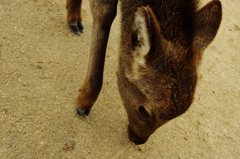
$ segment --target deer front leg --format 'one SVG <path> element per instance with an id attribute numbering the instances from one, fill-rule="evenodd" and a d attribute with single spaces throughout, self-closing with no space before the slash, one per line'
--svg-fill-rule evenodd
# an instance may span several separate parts
<path id="1" fill-rule="evenodd" d="M 84 28 L 82 22 L 82 17 L 81 13 L 82 7 L 82 0 L 67 0 L 66 9 L 67 7 L 67 21 L 71 29 L 75 34 L 79 35 L 81 34 L 79 33 L 84 31 Z"/>
<path id="2" fill-rule="evenodd" d="M 90 111 L 98 96 L 100 92 L 102 86 L 105 57 L 106 48 L 108 40 L 111 25 L 116 15 L 117 9 L 117 0 L 90 0 L 91 8 L 93 19 L 93 28 L 91 40 L 91 44 L 90 55 L 88 65 L 88 70 L 76 101 L 77 107 L 77 113 L 81 116 L 85 116 L 89 115 Z"/>

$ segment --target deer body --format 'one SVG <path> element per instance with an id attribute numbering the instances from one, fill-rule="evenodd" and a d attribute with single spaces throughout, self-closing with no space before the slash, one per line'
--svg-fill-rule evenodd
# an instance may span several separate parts
<path id="1" fill-rule="evenodd" d="M 197 70 L 203 51 L 211 42 L 215 37 L 221 21 L 221 3 L 217 0 L 213 0 L 200 10 L 197 9 L 198 0 L 121 0 L 122 19 L 121 28 L 121 41 L 119 57 L 119 65 L 117 73 L 119 91 L 128 116 L 129 123 L 128 128 L 128 136 L 130 140 L 136 144 L 144 144 L 152 133 L 159 127 L 170 120 L 184 113 L 190 106 L 193 101 L 197 80 Z M 105 54 L 110 28 L 116 14 L 118 0 L 90 0 L 93 17 L 93 23 L 92 43 L 87 75 L 81 87 L 81 91 L 78 96 L 77 101 L 77 112 L 81 117 L 89 114 L 93 104 L 96 100 L 101 89 Z M 69 18 L 74 15 L 70 14 L 74 9 L 68 7 L 68 20 L 75 18 Z M 81 20 L 75 21 L 68 21 L 72 29 L 72 24 L 81 24 Z M 72 4 L 77 4 L 77 0 L 67 0 L 68 6 Z M 75 29 L 80 27 L 75 25 Z"/>

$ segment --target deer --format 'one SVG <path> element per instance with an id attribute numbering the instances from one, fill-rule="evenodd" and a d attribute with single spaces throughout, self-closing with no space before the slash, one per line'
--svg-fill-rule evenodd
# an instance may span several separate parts
<path id="1" fill-rule="evenodd" d="M 159 127 L 173 119 L 185 113 L 193 102 L 198 79 L 198 68 L 204 51 L 214 39 L 219 29 L 222 17 L 222 6 L 220 0 L 212 0 L 204 6 L 199 8 L 199 0 L 121 0 L 121 35 L 118 61 L 117 78 L 118 89 L 124 106 L 127 113 L 128 123 L 127 127 L 128 137 L 130 141 L 137 145 L 144 144 L 149 138 Z M 84 117 L 88 116 L 101 90 L 103 82 L 103 76 L 106 48 L 112 23 L 117 14 L 118 0 L 90 0 L 90 6 L 93 19 L 93 28 L 91 38 L 90 56 L 85 77 L 76 100 L 76 112 L 79 116 Z M 67 0 L 67 22 L 74 33 L 78 35 L 84 30 L 81 13 L 81 8 L 82 0 Z"/>

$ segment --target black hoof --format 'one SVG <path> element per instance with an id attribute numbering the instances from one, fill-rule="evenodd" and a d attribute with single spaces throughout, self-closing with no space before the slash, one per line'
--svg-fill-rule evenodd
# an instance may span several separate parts
<path id="1" fill-rule="evenodd" d="M 77 105 L 76 111 L 79 116 L 84 117 L 88 116 L 90 113 L 91 109 L 87 109 L 81 108 L 78 106 Z"/>
<path id="2" fill-rule="evenodd" d="M 82 23 L 83 22 L 78 22 L 78 25 L 77 23 L 79 31 L 82 33 L 84 32 L 84 27 Z"/>
<path id="3" fill-rule="evenodd" d="M 80 31 L 82 34 L 84 31 L 84 27 L 82 23 L 83 22 L 79 22 L 77 23 L 73 23 L 69 24 L 69 25 L 71 29 L 76 35 L 80 35 Z"/>
<path id="4" fill-rule="evenodd" d="M 80 32 L 77 24 L 75 23 L 71 24 L 69 24 L 69 25 L 71 29 L 76 35 L 80 35 Z"/>

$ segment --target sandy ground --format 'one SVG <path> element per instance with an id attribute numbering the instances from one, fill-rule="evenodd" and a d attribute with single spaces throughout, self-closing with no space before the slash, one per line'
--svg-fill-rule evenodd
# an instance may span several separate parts
<path id="1" fill-rule="evenodd" d="M 79 87 L 84 77 L 90 44 L 90 40 L 92 21 L 88 0 L 83 2 L 83 10 L 84 22 L 86 30 L 80 37 L 73 34 L 67 26 L 66 19 L 65 0 L 0 0 L 0 13 L 1 17 L 0 26 L 0 120 L 0 159 L 33 158 L 55 158 L 59 159 L 106 158 L 120 159 L 136 158 L 140 159 L 147 158 L 151 159 L 162 158 L 182 158 L 232 159 L 240 158 L 240 44 L 240 0 L 222 0 L 223 8 L 223 19 L 221 27 L 215 40 L 205 52 L 199 72 L 200 77 L 194 102 L 189 110 L 183 115 L 163 126 L 154 133 L 146 144 L 140 146 L 136 146 L 128 141 L 126 130 L 127 117 L 117 90 L 115 73 L 118 54 L 119 28 L 119 14 L 114 22 L 107 51 L 104 81 L 103 89 L 89 117 L 84 120 L 75 114 L 75 108 L 74 104 Z M 203 4 L 209 1 L 205 0 Z"/>

